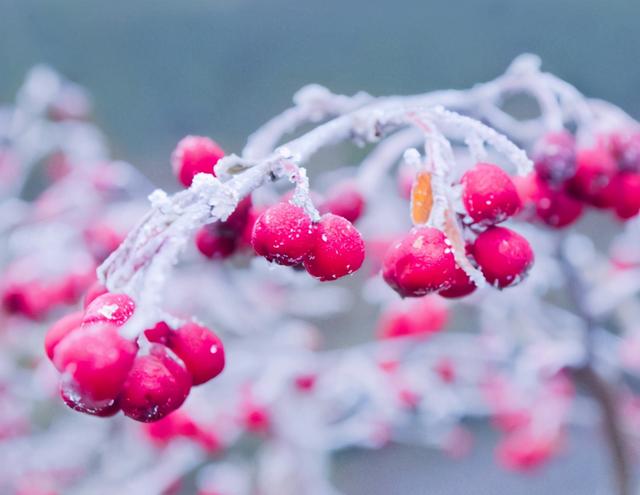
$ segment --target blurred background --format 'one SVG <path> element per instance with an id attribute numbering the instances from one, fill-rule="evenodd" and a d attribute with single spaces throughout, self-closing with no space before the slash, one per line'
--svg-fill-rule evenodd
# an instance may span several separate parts
<path id="1" fill-rule="evenodd" d="M 93 96 L 96 120 L 109 136 L 115 157 L 137 164 L 155 183 L 177 190 L 168 165 L 170 151 L 184 134 L 212 135 L 226 150 L 239 152 L 249 132 L 289 105 L 294 91 L 314 81 L 346 95 L 362 90 L 378 95 L 414 93 L 443 88 L 461 88 L 496 77 L 522 51 L 541 55 L 546 69 L 575 84 L 585 94 L 609 100 L 640 118 L 640 2 L 636 0 L 460 0 L 451 2 L 420 0 L 371 1 L 312 0 L 150 0 L 97 2 L 88 0 L 0 0 L 0 101 L 11 101 L 27 70 L 36 63 L 46 62 L 69 78 L 86 87 Z M 349 494 L 451 494 L 472 492 L 479 495 L 556 493 L 573 494 L 608 494 L 607 464 L 598 432 L 574 430 L 566 456 L 551 463 L 539 476 L 525 477 L 505 472 L 495 464 L 491 451 L 496 440 L 478 424 L 477 443 L 470 458 L 456 463 L 438 453 L 395 447 L 371 453 L 348 451 L 336 458 L 336 484 Z"/>

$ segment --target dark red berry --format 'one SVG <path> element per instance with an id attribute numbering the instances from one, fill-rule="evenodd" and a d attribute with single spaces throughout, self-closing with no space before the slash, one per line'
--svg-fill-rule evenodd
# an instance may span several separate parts
<path id="1" fill-rule="evenodd" d="M 516 188 L 508 174 L 496 165 L 485 163 L 479 163 L 474 167 L 465 173 L 461 179 L 463 187 L 462 200 L 465 208 L 472 222 L 494 224 L 505 220 L 516 213 L 520 207 L 520 200 Z"/>
<path id="2" fill-rule="evenodd" d="M 291 266 L 299 264 L 312 249 L 315 241 L 315 232 L 310 218 L 303 209 L 288 202 L 282 202 L 268 208 L 255 222 L 252 235 L 252 244 L 256 252 L 268 260 L 282 265 Z"/>
<path id="3" fill-rule="evenodd" d="M 576 170 L 575 174 L 568 182 L 568 191 L 577 198 L 597 207 L 608 207 L 603 203 L 601 195 L 617 171 L 617 167 L 615 162 L 609 152 L 600 146 L 595 148 L 578 150 L 576 157 Z"/>
<path id="4" fill-rule="evenodd" d="M 207 328 L 190 321 L 168 335 L 168 346 L 184 363 L 193 380 L 193 385 L 198 385 L 206 382 L 220 374 L 225 367 L 225 354 L 223 344 L 217 335 Z"/>
<path id="5" fill-rule="evenodd" d="M 564 131 L 546 134 L 535 146 L 532 155 L 537 175 L 544 181 L 554 184 L 560 184 L 573 176 L 576 168 L 576 160 L 575 139 L 571 133 Z"/>
<path id="6" fill-rule="evenodd" d="M 519 234 L 509 229 L 502 227 L 492 227 L 479 234 L 473 245 L 473 255 L 483 274 L 488 282 L 500 288 L 515 285 L 524 279 L 534 260 L 533 252 L 527 240 Z"/>
<path id="7" fill-rule="evenodd" d="M 143 422 L 151 422 L 159 420 L 178 408 L 183 404 L 189 393 L 191 386 L 191 378 L 186 369 L 171 356 L 165 346 L 158 344 L 154 344 L 147 355 L 137 357 L 124 383 L 120 397 L 120 404 L 125 415 L 135 420 Z"/>
<path id="8" fill-rule="evenodd" d="M 470 294 L 476 290 L 476 285 L 470 278 L 464 270 L 457 266 L 450 283 L 449 287 L 438 292 L 439 295 L 445 298 L 459 298 Z"/>
<path id="9" fill-rule="evenodd" d="M 316 227 L 316 234 L 315 243 L 303 262 L 305 268 L 309 274 L 322 281 L 330 281 L 352 273 L 359 269 L 363 263 L 365 254 L 364 243 L 360 234 L 351 222 L 342 217 L 329 213 L 322 216 Z"/>
<path id="10" fill-rule="evenodd" d="M 401 240 L 392 245 L 388 251 L 383 262 L 383 276 L 386 282 L 403 297 L 417 297 L 450 287 L 456 269 L 456 265 L 451 244 L 442 231 L 429 227 L 423 228 L 414 228 Z"/>

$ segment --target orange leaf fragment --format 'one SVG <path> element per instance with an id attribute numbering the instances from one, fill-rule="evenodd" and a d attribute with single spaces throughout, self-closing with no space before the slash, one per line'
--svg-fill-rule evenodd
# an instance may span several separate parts
<path id="1" fill-rule="evenodd" d="M 425 224 L 429 219 L 433 204 L 433 195 L 431 183 L 431 174 L 423 171 L 424 172 L 418 172 L 413 184 L 411 194 L 411 217 L 414 224 L 417 225 Z"/>

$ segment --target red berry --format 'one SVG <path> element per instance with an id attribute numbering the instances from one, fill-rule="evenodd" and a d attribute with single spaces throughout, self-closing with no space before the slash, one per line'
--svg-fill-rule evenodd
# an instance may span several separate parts
<path id="1" fill-rule="evenodd" d="M 75 312 L 63 317 L 53 324 L 47 332 L 44 343 L 46 353 L 49 359 L 53 361 L 54 352 L 56 347 L 64 338 L 75 330 L 79 329 L 84 316 L 84 312 Z"/>
<path id="2" fill-rule="evenodd" d="M 615 197 L 613 204 L 614 209 L 617 216 L 622 219 L 628 219 L 637 215 L 640 210 L 640 173 L 627 172 L 618 174 L 612 181 L 614 185 Z"/>
<path id="3" fill-rule="evenodd" d="M 137 351 L 137 347 L 135 343 L 120 336 L 115 325 L 98 323 L 84 328 L 78 332 L 72 332 L 55 347 L 54 362 L 55 366 L 61 373 L 68 374 L 68 378 L 73 385 L 79 395 L 93 401 L 99 401 L 115 399 L 121 388 L 130 369 Z"/>
<path id="4" fill-rule="evenodd" d="M 559 229 L 570 225 L 579 219 L 583 211 L 583 205 L 580 201 L 569 195 L 562 189 L 554 189 L 545 183 L 538 179 L 536 184 L 537 188 L 534 198 L 537 217 L 549 226 Z"/>
<path id="5" fill-rule="evenodd" d="M 605 144 L 608 148 L 616 160 L 621 171 L 628 172 L 640 172 L 640 133 L 627 134 L 621 133 L 615 133 L 605 137 Z"/>
<path id="6" fill-rule="evenodd" d="M 108 291 L 100 282 L 96 281 L 88 289 L 83 302 L 83 307 L 86 309 L 89 305 L 92 302 L 98 297 L 108 292 Z"/>
<path id="7" fill-rule="evenodd" d="M 103 262 L 120 244 L 123 240 L 124 236 L 118 232 L 109 224 L 103 222 L 93 224 L 84 231 L 83 236 L 88 249 L 97 263 Z"/>
<path id="8" fill-rule="evenodd" d="M 224 156 L 224 152 L 217 143 L 207 137 L 195 136 L 185 136 L 178 144 L 174 151 L 171 158 L 173 171 L 178 180 L 186 187 L 190 187 L 194 177 L 199 173 L 207 173 L 215 176 L 214 167 L 218 160 Z"/>
<path id="9" fill-rule="evenodd" d="M 501 222 L 516 213 L 520 207 L 520 200 L 516 188 L 508 174 L 496 165 L 485 163 L 478 163 L 475 167 L 465 173 L 460 180 L 463 186 L 462 200 L 466 210 L 473 222 L 483 222 L 493 224 Z"/>
<path id="10" fill-rule="evenodd" d="M 576 166 L 575 138 L 568 132 L 563 131 L 548 134 L 541 139 L 535 146 L 532 154 L 537 174 L 542 180 L 554 184 L 560 184 L 573 176 L 575 172 Z"/>
<path id="11" fill-rule="evenodd" d="M 102 401 L 91 401 L 77 392 L 73 384 L 64 384 L 60 389 L 60 396 L 68 407 L 78 412 L 99 417 L 110 417 L 116 414 L 120 411 L 120 406 L 117 399 L 110 399 Z"/>
<path id="12" fill-rule="evenodd" d="M 401 241 L 397 242 L 388 250 L 383 263 L 383 277 L 386 282 L 403 297 L 416 297 L 444 289 L 449 287 L 455 274 L 456 265 L 451 244 L 442 231 L 429 227 L 424 228 L 414 228 Z"/>
<path id="13" fill-rule="evenodd" d="M 599 196 L 607 186 L 615 174 L 617 169 L 616 164 L 609 152 L 605 149 L 600 147 L 579 150 L 576 156 L 576 170 L 575 174 L 568 182 L 568 191 L 576 197 L 597 207 L 603 207 L 602 200 L 599 201 Z"/>
<path id="14" fill-rule="evenodd" d="M 188 396 L 191 386 L 191 377 L 184 367 L 170 356 L 166 347 L 159 344 L 155 344 L 151 347 L 149 355 L 137 356 L 123 386 L 120 398 L 120 404 L 125 415 L 135 420 L 143 422 L 153 422 L 161 419 L 181 406 Z"/>
<path id="15" fill-rule="evenodd" d="M 328 213 L 323 215 L 317 225 L 316 241 L 313 247 L 304 260 L 303 264 L 308 273 L 321 281 L 330 281 L 351 274 L 360 268 L 364 260 L 365 253 L 364 242 L 358 231 L 351 222 L 342 217 Z"/>
<path id="16" fill-rule="evenodd" d="M 266 408 L 256 404 L 246 404 L 243 408 L 242 417 L 243 422 L 247 431 L 258 434 L 264 434 L 268 432 L 271 426 L 271 421 L 269 413 Z"/>
<path id="17" fill-rule="evenodd" d="M 473 255 L 488 282 L 500 288 L 516 285 L 525 277 L 534 260 L 534 256 L 528 241 L 519 234 L 509 229 L 501 227 L 492 227 L 479 234 L 473 246 Z"/>
<path id="18" fill-rule="evenodd" d="M 117 326 L 122 326 L 131 316 L 135 309 L 135 304 L 131 298 L 124 294 L 118 294 L 106 293 L 97 297 L 90 303 L 86 309 L 83 324 L 85 326 L 98 322 L 112 323 Z"/>
<path id="19" fill-rule="evenodd" d="M 321 204 L 319 210 L 321 214 L 330 213 L 343 217 L 350 222 L 354 223 L 359 219 L 363 212 L 365 207 L 365 201 L 363 196 L 357 188 L 355 184 L 351 182 L 343 182 L 333 187 L 327 192 L 325 200 Z"/>
<path id="20" fill-rule="evenodd" d="M 476 290 L 476 286 L 464 270 L 457 266 L 456 268 L 449 287 L 438 292 L 439 295 L 445 298 L 459 298 L 470 294 Z"/>
<path id="21" fill-rule="evenodd" d="M 444 303 L 432 296 L 406 302 L 404 301 L 394 304 L 381 315 L 377 332 L 378 338 L 385 339 L 410 336 L 424 338 L 442 330 L 446 324 L 448 317 L 448 310 Z"/>
<path id="22" fill-rule="evenodd" d="M 193 380 L 193 385 L 198 385 L 206 382 L 220 374 L 225 367 L 225 354 L 223 344 L 216 334 L 207 328 L 192 322 L 189 322 L 169 334 L 168 347 L 183 361 Z"/>
<path id="23" fill-rule="evenodd" d="M 527 471 L 538 467 L 552 456 L 557 451 L 558 445 L 558 438 L 543 434 L 535 434 L 529 429 L 524 429 L 507 435 L 500 443 L 497 449 L 497 456 L 499 461 L 505 468 L 520 471 Z"/>
<path id="24" fill-rule="evenodd" d="M 167 323 L 160 321 L 153 327 L 144 331 L 145 336 L 149 342 L 162 344 L 164 345 L 168 345 L 169 338 L 172 330 Z"/>
<path id="25" fill-rule="evenodd" d="M 219 227 L 223 232 L 238 235 L 242 233 L 246 226 L 252 206 L 252 200 L 251 196 L 247 196 L 239 202 L 232 214 L 228 217 L 226 221 L 214 224 Z"/>
<path id="26" fill-rule="evenodd" d="M 8 285 L 4 290 L 2 296 L 2 308 L 9 314 L 17 314 L 33 320 L 38 320 L 44 317 L 46 314 L 56 302 L 52 297 L 51 291 L 39 283 L 35 282 L 17 283 Z"/>
<path id="27" fill-rule="evenodd" d="M 197 232 L 195 241 L 197 249 L 205 256 L 212 259 L 223 259 L 227 258 L 233 254 L 236 248 L 237 240 L 234 234 L 229 235 L 221 232 L 216 224 L 204 226 Z"/>
<path id="28" fill-rule="evenodd" d="M 293 266 L 299 264 L 313 247 L 315 239 L 313 226 L 310 217 L 299 207 L 287 202 L 282 202 L 268 208 L 256 221 L 253 230 L 251 242 L 256 252 L 270 261 L 287 266 Z"/>

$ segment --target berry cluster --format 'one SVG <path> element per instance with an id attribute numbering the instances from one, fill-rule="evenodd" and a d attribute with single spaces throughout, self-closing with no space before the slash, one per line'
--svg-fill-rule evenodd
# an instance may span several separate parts
<path id="1" fill-rule="evenodd" d="M 535 171 L 527 177 L 517 180 L 518 191 L 522 201 L 524 214 L 554 228 L 561 228 L 571 225 L 580 218 L 586 206 L 612 210 L 617 217 L 623 220 L 636 216 L 640 210 L 640 134 L 615 133 L 601 136 L 596 145 L 589 148 L 578 148 L 574 138 L 568 131 L 547 134 L 534 148 Z"/>
<path id="2" fill-rule="evenodd" d="M 135 312 L 135 303 L 127 295 L 110 293 L 97 284 L 87 294 L 84 310 L 63 317 L 50 328 L 45 339 L 45 352 L 62 376 L 61 395 L 66 404 L 74 410 L 102 417 L 111 416 L 122 410 L 125 415 L 141 422 L 157 421 L 180 407 L 189 394 L 191 387 L 207 382 L 222 372 L 225 362 L 223 344 L 211 330 L 190 321 L 174 330 L 162 321 L 145 331 L 143 339 L 127 339 L 118 332 Z"/>
<path id="3" fill-rule="evenodd" d="M 357 271 L 364 261 L 364 243 L 359 232 L 347 218 L 331 213 L 324 213 L 317 222 L 313 222 L 307 213 L 300 207 L 288 202 L 281 202 L 270 207 L 258 217 L 253 227 L 251 242 L 255 252 L 269 261 L 286 266 L 297 266 L 302 264 L 309 274 L 321 281 L 334 280 Z M 345 209 L 352 208 L 347 204 Z"/>
<path id="4" fill-rule="evenodd" d="M 479 163 L 463 175 L 460 182 L 462 189 L 462 202 L 467 214 L 463 219 L 466 232 L 473 241 L 467 244 L 465 253 L 470 262 L 480 269 L 488 282 L 500 289 L 517 284 L 527 273 L 533 262 L 533 253 L 526 239 L 512 230 L 495 225 L 514 215 L 520 209 L 520 199 L 515 185 L 509 176 L 495 164 Z M 435 292 L 446 298 L 455 298 L 468 295 L 477 287 L 467 274 L 456 262 L 454 255 L 454 247 L 443 231 L 433 227 L 417 226 L 388 249 L 383 262 L 383 279 L 403 297 L 418 297 Z"/>

